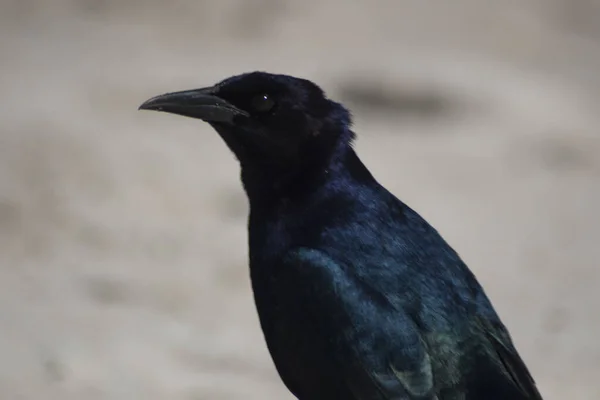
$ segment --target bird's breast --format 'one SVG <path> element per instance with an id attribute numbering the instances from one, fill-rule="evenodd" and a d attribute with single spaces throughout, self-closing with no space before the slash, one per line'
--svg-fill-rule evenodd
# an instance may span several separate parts
<path id="1" fill-rule="evenodd" d="M 323 399 L 339 398 L 352 399 L 339 374 L 339 369 L 334 360 L 332 342 L 334 338 L 318 321 L 313 310 L 307 307 L 308 302 L 305 296 L 306 291 L 297 286 L 298 282 L 294 282 L 286 272 L 277 269 L 284 267 L 271 265 L 258 268 L 254 271 L 269 272 L 268 276 L 261 273 L 251 273 L 256 305 L 267 346 L 279 374 L 286 385 L 298 398 Z"/>

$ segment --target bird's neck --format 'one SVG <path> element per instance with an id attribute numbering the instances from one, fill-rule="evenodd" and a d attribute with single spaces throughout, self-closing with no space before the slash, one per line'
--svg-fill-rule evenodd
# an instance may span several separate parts
<path id="1" fill-rule="evenodd" d="M 349 143 L 343 142 L 337 144 L 327 156 L 309 165 L 283 172 L 279 171 L 275 174 L 270 173 L 263 170 L 242 169 L 242 181 L 250 203 L 250 209 L 256 211 L 263 210 L 267 211 L 278 207 L 281 203 L 290 204 L 301 204 L 320 194 L 333 193 L 351 185 L 375 182 L 373 177 L 361 161 Z"/>
<path id="2" fill-rule="evenodd" d="M 364 200 L 357 194 L 364 193 L 364 189 L 378 185 L 375 180 L 360 160 L 350 145 L 336 153 L 326 165 L 305 175 L 299 176 L 290 183 L 291 187 L 286 190 L 258 186 L 249 185 L 245 185 L 250 201 L 250 213 L 248 222 L 249 238 L 249 255 L 253 281 L 256 274 L 270 273 L 271 262 L 276 262 L 289 248 L 297 246 L 310 246 L 318 240 L 321 231 L 312 228 L 316 226 L 327 226 L 350 208 Z M 264 192 L 253 192 L 262 188 Z"/>

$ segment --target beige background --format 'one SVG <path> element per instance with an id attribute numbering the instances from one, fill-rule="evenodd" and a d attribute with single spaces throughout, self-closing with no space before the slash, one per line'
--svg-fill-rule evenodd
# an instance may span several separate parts
<path id="1" fill-rule="evenodd" d="M 334 98 L 345 102 L 354 111 L 360 155 L 380 180 L 396 194 L 424 215 L 462 255 L 486 288 L 547 400 L 600 399 L 600 131 L 600 2 L 591 0 L 281 1 L 2 0 L 0 10 L 0 399 L 15 399 L 157 399 L 292 399 L 277 377 L 262 340 L 248 282 L 245 222 L 247 208 L 235 161 L 216 134 L 200 121 L 136 110 L 141 101 L 159 93 L 208 85 L 232 74 L 259 69 L 303 76 L 316 81 Z"/>

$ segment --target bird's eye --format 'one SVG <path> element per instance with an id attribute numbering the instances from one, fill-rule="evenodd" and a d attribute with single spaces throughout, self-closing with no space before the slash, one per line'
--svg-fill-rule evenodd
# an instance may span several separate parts
<path id="1" fill-rule="evenodd" d="M 265 94 L 260 94 L 252 98 L 251 104 L 254 110 L 258 112 L 263 113 L 270 111 L 274 107 L 275 103 L 273 99 L 269 95 Z"/>

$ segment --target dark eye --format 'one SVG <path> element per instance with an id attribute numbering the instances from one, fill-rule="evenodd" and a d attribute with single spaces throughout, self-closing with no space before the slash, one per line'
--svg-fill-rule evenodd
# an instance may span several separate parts
<path id="1" fill-rule="evenodd" d="M 275 103 L 273 99 L 267 94 L 261 94 L 253 97 L 251 103 L 252 106 L 255 111 L 262 113 L 270 111 L 274 107 Z"/>

